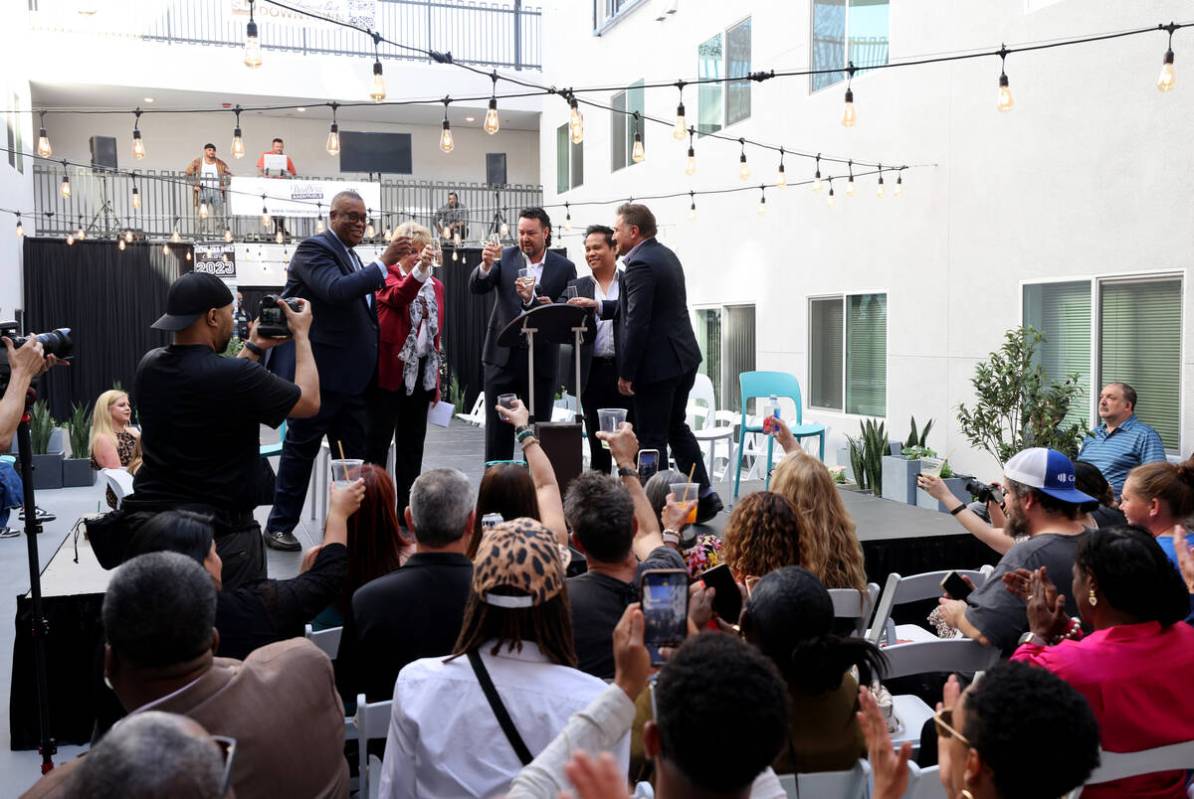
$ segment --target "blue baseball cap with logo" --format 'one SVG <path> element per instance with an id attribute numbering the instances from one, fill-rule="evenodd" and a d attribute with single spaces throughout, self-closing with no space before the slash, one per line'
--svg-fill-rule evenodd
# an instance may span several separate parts
<path id="1" fill-rule="evenodd" d="M 1004 473 L 1006 477 L 1020 484 L 1034 488 L 1049 496 L 1064 502 L 1074 504 L 1098 503 L 1098 500 L 1076 489 L 1076 479 L 1074 465 L 1067 456 L 1055 450 L 1046 448 L 1029 448 L 1018 453 L 1005 464 Z"/>

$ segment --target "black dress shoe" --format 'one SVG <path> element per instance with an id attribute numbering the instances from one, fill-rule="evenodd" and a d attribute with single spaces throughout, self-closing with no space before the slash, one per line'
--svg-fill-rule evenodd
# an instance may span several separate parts
<path id="1" fill-rule="evenodd" d="M 720 498 L 716 492 L 713 492 L 700 498 L 697 508 L 696 521 L 697 524 L 702 524 L 714 518 L 717 514 L 723 510 L 723 504 Z"/>
<path id="2" fill-rule="evenodd" d="M 299 551 L 302 547 L 300 542 L 290 532 L 276 531 L 268 531 L 263 534 L 264 538 L 265 544 L 271 548 L 284 551 Z"/>

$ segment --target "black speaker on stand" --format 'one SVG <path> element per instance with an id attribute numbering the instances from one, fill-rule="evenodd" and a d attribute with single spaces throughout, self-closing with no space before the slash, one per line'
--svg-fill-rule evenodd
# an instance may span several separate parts
<path id="1" fill-rule="evenodd" d="M 92 167 L 114 170 L 118 168 L 116 142 L 115 137 L 101 136 L 91 136 L 89 140 Z"/>

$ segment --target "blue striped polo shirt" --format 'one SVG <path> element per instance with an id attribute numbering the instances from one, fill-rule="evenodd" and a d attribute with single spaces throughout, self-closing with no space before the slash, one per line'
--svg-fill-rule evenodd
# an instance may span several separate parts
<path id="1" fill-rule="evenodd" d="M 1106 423 L 1090 431 L 1082 444 L 1077 458 L 1098 467 L 1118 497 L 1122 492 L 1123 486 L 1129 471 L 1142 464 L 1166 459 L 1163 443 L 1158 433 L 1151 427 L 1133 415 L 1108 434 Z"/>

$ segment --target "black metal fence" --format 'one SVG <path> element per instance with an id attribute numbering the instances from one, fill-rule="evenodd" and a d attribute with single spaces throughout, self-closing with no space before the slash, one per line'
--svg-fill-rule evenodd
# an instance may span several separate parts
<path id="1" fill-rule="evenodd" d="M 450 51 L 454 60 L 485 66 L 519 69 L 541 69 L 541 9 L 524 6 L 520 0 L 501 2 L 470 2 L 466 0 L 377 0 L 375 17 L 370 27 L 392 40 L 425 50 Z M 119 13 L 82 14 L 73 0 L 30 0 L 31 22 L 37 28 L 133 37 L 148 41 L 214 46 L 243 47 L 248 16 L 248 0 L 122 0 Z M 288 12 L 264 2 L 257 2 L 255 12 L 262 50 L 372 57 L 373 41 L 363 33 L 311 19 L 279 20 L 272 16 Z M 382 45 L 382 59 L 429 61 L 425 55 Z"/>
<path id="2" fill-rule="evenodd" d="M 146 171 L 135 176 L 82 168 L 69 167 L 70 197 L 62 196 L 63 166 L 38 164 L 33 168 L 36 220 L 24 220 L 28 234 L 65 236 L 82 229 L 88 237 L 114 238 L 131 230 L 137 238 L 164 239 L 176 232 L 185 239 L 218 238 L 227 228 L 236 240 L 269 241 L 277 235 L 272 222 L 265 227 L 260 216 L 230 216 L 216 205 L 206 219 L 201 218 L 192 187 L 194 179 L 173 171 Z M 410 219 L 433 228 L 439 209 L 446 205 L 449 192 L 456 192 L 466 220 L 465 240 L 477 242 L 505 223 L 512 229 L 519 208 L 542 204 L 542 186 L 516 184 L 504 186 L 393 179 L 381 181 L 381 209 L 372 209 L 376 234 Z M 285 231 L 292 237 L 304 237 L 315 233 L 316 218 L 285 218 Z M 133 186 L 137 189 L 141 207 L 133 208 Z"/>

